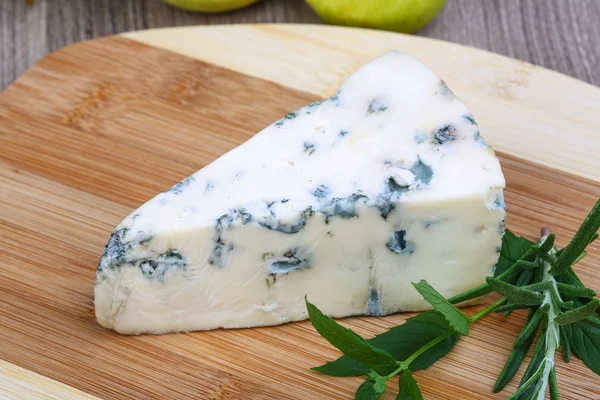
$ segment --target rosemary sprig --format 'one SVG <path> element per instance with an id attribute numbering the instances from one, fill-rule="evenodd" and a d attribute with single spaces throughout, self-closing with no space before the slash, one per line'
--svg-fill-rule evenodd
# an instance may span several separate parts
<path id="1" fill-rule="evenodd" d="M 343 327 L 319 311 L 316 306 L 306 301 L 311 322 L 321 335 L 346 355 L 313 370 L 333 376 L 348 376 L 367 375 L 366 381 L 356 391 L 356 399 L 378 399 L 385 391 L 389 380 L 399 375 L 399 399 L 423 399 L 412 372 L 429 366 L 449 352 L 462 334 L 467 336 L 470 326 L 491 312 L 503 312 L 507 315 L 514 309 L 529 309 L 529 315 L 513 345 L 513 349 L 493 388 L 494 392 L 503 390 L 519 369 L 527 353 L 535 342 L 533 354 L 518 388 L 508 399 L 513 400 L 543 400 L 549 391 L 551 400 L 560 398 L 556 381 L 555 354 L 561 346 L 565 360 L 569 361 L 572 353 L 582 360 L 590 369 L 600 375 L 600 359 L 596 356 L 600 350 L 600 318 L 595 314 L 600 312 L 600 300 L 595 298 L 596 292 L 583 284 L 571 266 L 586 255 L 585 248 L 598 237 L 600 226 L 600 198 L 568 245 L 560 250 L 555 247 L 555 235 L 544 227 L 540 241 L 535 243 L 506 231 L 495 275 L 479 286 L 449 299 L 445 298 L 424 280 L 412 286 L 435 308 L 408 319 L 405 323 L 369 340 L 364 339 L 349 329 Z M 466 316 L 453 305 L 486 295 L 493 291 L 502 294 L 502 298 L 471 317 Z"/>

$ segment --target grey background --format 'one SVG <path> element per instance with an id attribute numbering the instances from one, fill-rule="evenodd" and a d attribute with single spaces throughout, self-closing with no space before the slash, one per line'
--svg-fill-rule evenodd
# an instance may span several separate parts
<path id="1" fill-rule="evenodd" d="M 160 27 L 207 24 L 284 22 L 301 23 L 321 23 L 319 17 L 301 0 L 264 0 L 248 8 L 230 13 L 212 15 L 187 13 L 163 4 L 158 0 L 35 0 L 33 5 L 27 5 L 25 0 L 0 0 L 0 90 L 5 88 L 30 66 L 47 53 L 78 41 L 128 31 Z M 435 21 L 416 34 L 478 47 L 549 68 L 600 86 L 600 0 L 450 0 Z"/>

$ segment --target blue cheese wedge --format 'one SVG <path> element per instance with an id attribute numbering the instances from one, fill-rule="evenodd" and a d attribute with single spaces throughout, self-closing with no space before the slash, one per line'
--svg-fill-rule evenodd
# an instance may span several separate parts
<path id="1" fill-rule="evenodd" d="M 95 306 L 98 322 L 123 334 L 157 333 L 273 325 L 307 318 L 304 295 L 331 317 L 358 315 L 384 315 L 397 312 L 422 310 L 429 307 L 410 283 L 424 278 L 448 297 L 480 284 L 496 264 L 504 230 L 503 173 L 492 149 L 483 140 L 472 114 L 439 77 L 413 58 L 399 52 L 390 52 L 372 61 L 349 76 L 333 96 L 290 113 L 222 157 L 135 210 L 112 232 L 100 261 L 95 282 Z"/>

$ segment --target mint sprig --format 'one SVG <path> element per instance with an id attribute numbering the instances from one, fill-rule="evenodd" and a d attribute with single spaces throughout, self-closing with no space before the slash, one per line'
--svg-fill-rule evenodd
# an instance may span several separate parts
<path id="1" fill-rule="evenodd" d="M 426 311 L 406 320 L 404 324 L 394 327 L 383 333 L 367 340 L 369 344 L 385 351 L 392 355 L 395 360 L 406 360 L 426 344 L 443 335 L 450 330 L 449 322 L 440 314 L 434 311 Z M 315 371 L 327 375 L 341 377 L 367 375 L 371 368 L 345 355 L 334 361 L 330 362 L 318 367 L 311 368 Z M 427 368 L 450 351 L 459 339 L 460 334 L 455 333 L 424 352 L 411 362 L 410 368 L 413 372 L 419 370 Z M 389 369 L 384 373 L 391 373 L 394 369 Z"/>
<path id="2" fill-rule="evenodd" d="M 570 362 L 572 352 L 600 376 L 600 302 L 594 290 L 586 288 L 571 266 L 586 256 L 585 248 L 598 237 L 600 226 L 600 199 L 596 204 L 567 247 L 561 250 L 554 246 L 555 236 L 545 228 L 540 241 L 535 243 L 506 231 L 494 275 L 479 286 L 451 298 L 447 299 L 424 280 L 412 285 L 435 308 L 408 319 L 405 323 L 371 339 L 366 340 L 326 316 L 314 305 L 306 301 L 308 312 L 315 329 L 332 344 L 344 353 L 340 359 L 312 369 L 317 372 L 334 376 L 350 376 L 367 375 L 366 379 L 356 392 L 356 399 L 379 399 L 385 391 L 389 380 L 399 374 L 399 392 L 397 400 L 419 400 L 423 398 L 412 372 L 429 367 L 452 349 L 461 335 L 467 335 L 471 325 L 492 311 L 508 314 L 514 309 L 530 309 L 529 315 L 513 345 L 513 349 L 493 388 L 494 392 L 502 391 L 518 371 L 531 347 L 535 344 L 532 357 L 516 390 L 508 400 L 544 399 L 548 391 L 552 400 L 559 399 L 554 358 L 558 349 L 562 348 L 565 361 Z M 469 318 L 453 305 L 483 296 L 494 291 L 502 295 L 501 299 Z"/>
<path id="3" fill-rule="evenodd" d="M 396 400 L 423 400 L 423 397 L 419 388 L 419 387 L 410 370 L 406 370 L 405 372 L 400 375 L 399 382 L 399 393 Z"/>
<path id="4" fill-rule="evenodd" d="M 322 313 L 318 308 L 305 299 L 309 316 L 313 325 L 318 332 L 322 336 L 338 349 L 351 358 L 367 366 L 376 371 L 383 371 L 396 367 L 396 362 L 392 356 L 385 351 L 371 345 L 363 338 L 351 330 L 340 325 L 330 318 Z"/>
<path id="5" fill-rule="evenodd" d="M 355 394 L 355 400 L 375 400 L 380 398 L 385 392 L 387 388 L 387 379 L 381 376 L 374 371 L 371 371 L 368 375 L 367 379 L 360 385 Z"/>
<path id="6" fill-rule="evenodd" d="M 469 321 L 468 317 L 455 307 L 443 296 L 424 280 L 422 280 L 418 283 L 412 283 L 416 290 L 422 295 L 424 299 L 434 307 L 436 311 L 443 315 L 449 323 L 452 329 L 463 335 L 468 335 L 468 329 Z"/>

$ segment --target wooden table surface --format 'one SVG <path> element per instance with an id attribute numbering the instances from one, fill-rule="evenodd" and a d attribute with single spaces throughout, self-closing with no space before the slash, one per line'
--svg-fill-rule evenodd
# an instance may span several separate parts
<path id="1" fill-rule="evenodd" d="M 320 23 L 319 17 L 301 0 L 263 0 L 254 6 L 235 12 L 213 15 L 186 13 L 163 4 L 158 0 L 36 0 L 29 7 L 24 0 L 0 0 L 0 91 L 45 54 L 78 41 L 127 31 L 172 26 L 238 23 L 290 22 L 297 23 Z M 418 34 L 481 48 L 546 67 L 600 86 L 600 0 L 449 0 L 441 14 Z"/>
<path id="2" fill-rule="evenodd" d="M 360 378 L 333 378 L 311 372 L 308 368 L 336 358 L 340 353 L 317 334 L 308 321 L 260 329 L 221 330 L 170 335 L 123 336 L 100 327 L 94 316 L 93 296 L 94 272 L 107 238 L 115 226 L 138 205 L 233 148 L 288 111 L 336 92 L 339 83 L 354 69 L 388 49 L 404 49 L 439 73 L 475 115 L 485 139 L 499 154 L 507 184 L 508 228 L 534 239 L 542 225 L 550 225 L 557 236 L 557 245 L 562 248 L 600 195 L 600 130 L 600 88 L 538 67 L 476 49 L 410 35 L 302 24 L 272 25 L 211 26 L 144 31 L 72 45 L 45 58 L 0 95 L 0 400 L 149 400 L 153 399 L 220 400 L 350 400 L 360 383 Z M 514 391 L 520 375 L 501 394 L 490 391 L 524 322 L 525 313 L 517 312 L 508 318 L 495 314 L 482 319 L 449 355 L 430 368 L 415 373 L 426 400 L 502 400 Z M 563 400 L 599 400 L 600 378 L 576 359 L 567 364 L 557 355 L 557 378 Z M 363 317 L 343 319 L 342 324 L 369 338 L 403 322 L 410 314 L 403 313 L 379 318 Z M 582 280 L 593 289 L 600 290 L 600 243 L 593 243 L 587 257 L 575 266 Z M 382 400 L 393 400 L 398 392 L 395 379 Z M 465 310 L 470 316 L 482 309 L 481 305 Z M 436 286 L 436 281 L 425 266 L 423 273 Z M 365 144 L 360 137 L 350 137 L 355 145 Z M 489 296 L 486 305 L 498 298 Z"/>

